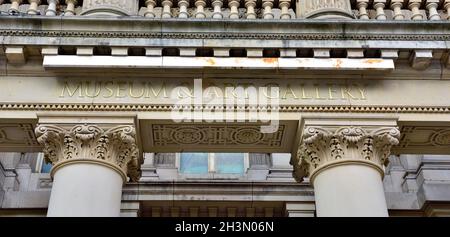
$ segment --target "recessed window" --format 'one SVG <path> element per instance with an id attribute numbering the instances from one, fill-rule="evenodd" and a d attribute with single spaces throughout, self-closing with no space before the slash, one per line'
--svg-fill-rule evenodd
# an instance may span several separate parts
<path id="1" fill-rule="evenodd" d="M 42 165 L 40 173 L 50 173 L 52 166 L 52 164 L 51 163 L 47 163 L 44 161 Z"/>
<path id="2" fill-rule="evenodd" d="M 162 56 L 180 56 L 180 50 L 177 48 L 163 48 L 162 51 Z"/>
<path id="3" fill-rule="evenodd" d="M 180 169 L 181 173 L 192 174 L 204 174 L 208 173 L 208 153 L 182 153 L 180 159 Z"/>
<path id="4" fill-rule="evenodd" d="M 225 174 L 243 174 L 245 170 L 244 160 L 246 155 L 243 153 L 180 153 L 180 173 L 189 174 L 206 174 L 210 173 Z"/>
<path id="5" fill-rule="evenodd" d="M 230 57 L 247 57 L 247 51 L 244 49 L 237 48 L 235 49 L 230 49 L 229 54 Z"/>

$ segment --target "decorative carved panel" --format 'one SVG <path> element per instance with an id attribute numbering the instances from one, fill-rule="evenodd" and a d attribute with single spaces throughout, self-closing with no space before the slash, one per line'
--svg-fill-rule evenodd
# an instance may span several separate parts
<path id="1" fill-rule="evenodd" d="M 166 121 L 146 121 L 141 124 L 141 130 L 143 142 L 144 152 L 182 152 L 180 151 L 225 152 L 290 152 L 296 134 L 298 121 L 291 121 L 280 124 L 278 130 L 273 133 L 261 133 L 261 124 L 223 123 L 177 123 Z"/>
<path id="2" fill-rule="evenodd" d="M 138 15 L 138 8 L 139 0 L 83 0 L 83 8 L 82 15 L 108 15 L 112 16 L 131 15 Z"/>
<path id="3" fill-rule="evenodd" d="M 159 146 L 174 145 L 231 145 L 236 146 L 261 145 L 271 147 L 280 147 L 285 128 L 285 126 L 281 126 L 277 132 L 273 133 L 260 133 L 260 126 L 250 126 L 228 125 L 224 126 L 204 125 L 163 125 L 153 125 L 152 128 L 154 140 L 154 144 Z"/>
<path id="4" fill-rule="evenodd" d="M 36 138 L 34 132 L 34 128 L 32 124 L 28 123 L 4 123 L 0 125 L 0 151 L 5 151 L 18 152 L 23 151 L 32 152 L 41 150 L 41 146 L 37 143 Z"/>
<path id="5" fill-rule="evenodd" d="M 297 17 L 300 18 L 332 19 L 335 18 L 354 18 L 353 14 L 351 10 L 350 0 L 297 0 Z"/>
<path id="6" fill-rule="evenodd" d="M 450 126 L 446 127 L 442 126 L 403 126 L 401 130 L 401 134 L 400 144 L 394 148 L 394 152 L 398 154 L 450 154 Z"/>

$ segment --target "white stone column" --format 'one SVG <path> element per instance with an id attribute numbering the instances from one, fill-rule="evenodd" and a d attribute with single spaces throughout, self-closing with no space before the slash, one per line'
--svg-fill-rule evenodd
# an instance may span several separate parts
<path id="1" fill-rule="evenodd" d="M 383 165 L 387 162 L 391 146 L 398 144 L 400 133 L 393 122 L 384 122 L 377 126 L 372 122 L 363 121 L 350 123 L 352 125 L 339 125 L 333 126 L 329 123 L 306 125 L 302 137 L 302 141 L 297 156 L 290 161 L 294 166 L 294 177 L 299 181 L 308 176 L 314 187 L 317 217 L 339 216 L 345 216 L 352 217 L 357 216 L 384 217 L 388 216 L 387 206 L 384 194 L 382 179 L 384 174 Z"/>
<path id="2" fill-rule="evenodd" d="M 66 125 L 40 124 L 35 131 L 38 141 L 44 148 L 45 158 L 53 164 L 51 175 L 54 180 L 47 215 L 51 217 L 89 217 L 93 216 L 116 217 L 120 216 L 122 186 L 127 180 L 127 174 L 133 182 L 139 178 L 139 153 L 136 143 L 136 133 L 133 125 L 96 125 L 92 124 L 74 125 Z"/>

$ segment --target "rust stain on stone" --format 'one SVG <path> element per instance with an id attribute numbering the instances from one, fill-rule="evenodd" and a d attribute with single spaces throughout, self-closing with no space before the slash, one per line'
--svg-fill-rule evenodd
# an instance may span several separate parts
<path id="1" fill-rule="evenodd" d="M 214 66 L 216 63 L 214 59 L 210 58 L 206 60 L 206 63 L 209 65 Z"/>
<path id="2" fill-rule="evenodd" d="M 364 63 L 371 64 L 377 64 L 382 62 L 384 60 L 380 59 L 368 59 L 364 61 Z"/>
<path id="3" fill-rule="evenodd" d="M 276 58 L 263 58 L 263 62 L 269 64 L 273 64 L 277 62 L 279 60 Z"/>
<path id="4" fill-rule="evenodd" d="M 335 66 L 337 69 L 341 68 L 343 62 L 341 61 L 343 60 L 337 59 L 336 62 Z"/>

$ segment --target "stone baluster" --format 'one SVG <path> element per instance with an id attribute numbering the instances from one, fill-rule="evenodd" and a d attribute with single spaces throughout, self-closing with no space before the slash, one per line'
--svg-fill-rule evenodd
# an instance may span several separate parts
<path id="1" fill-rule="evenodd" d="M 75 5 L 77 4 L 77 0 L 65 0 L 67 6 L 64 14 L 66 16 L 74 16 L 76 14 L 75 11 Z"/>
<path id="2" fill-rule="evenodd" d="M 279 3 L 279 8 L 281 9 L 281 13 L 280 18 L 283 19 L 291 19 L 291 16 L 289 12 L 290 2 L 290 0 L 280 0 Z"/>
<path id="3" fill-rule="evenodd" d="M 196 9 L 195 18 L 206 18 L 206 15 L 204 11 L 204 7 L 206 6 L 206 1 L 204 0 L 196 0 L 195 3 Z"/>
<path id="4" fill-rule="evenodd" d="M 390 6 L 390 7 L 393 11 L 394 14 L 393 17 L 394 20 L 404 20 L 405 18 L 404 13 L 403 15 L 402 9 L 404 2 L 404 0 L 392 0 Z"/>
<path id="5" fill-rule="evenodd" d="M 156 16 L 154 12 L 154 8 L 156 5 L 156 1 L 154 0 L 146 0 L 145 2 L 147 9 L 144 14 L 145 17 L 150 18 L 155 18 Z"/>
<path id="6" fill-rule="evenodd" d="M 439 0 L 427 0 L 426 3 L 426 7 L 428 11 L 429 14 L 428 17 L 429 20 L 439 20 L 441 19 L 439 14 L 437 10 L 438 4 L 439 4 Z"/>
<path id="7" fill-rule="evenodd" d="M 56 16 L 57 14 L 57 4 L 59 4 L 59 0 L 47 0 L 48 4 L 48 8 L 46 9 L 45 14 L 47 16 Z"/>
<path id="8" fill-rule="evenodd" d="M 221 11 L 221 6 L 222 8 L 223 4 L 222 0 L 213 0 L 212 3 L 211 3 L 214 10 L 213 15 L 212 13 L 212 18 L 217 19 L 222 19 L 223 17 L 223 15 Z"/>
<path id="9" fill-rule="evenodd" d="M 409 2 L 408 6 L 412 13 L 411 19 L 414 20 L 423 20 L 423 15 L 421 14 L 419 9 L 421 5 L 421 0 L 409 0 Z"/>
<path id="10" fill-rule="evenodd" d="M 245 0 L 245 6 L 247 9 L 246 18 L 249 19 L 256 19 L 255 7 L 256 5 L 256 0 Z"/>
<path id="11" fill-rule="evenodd" d="M 161 2 L 163 8 L 162 15 L 161 17 L 164 18 L 171 18 L 172 16 L 171 12 L 171 8 L 173 4 L 171 0 L 163 0 L 162 3 Z"/>
<path id="12" fill-rule="evenodd" d="M 264 8 L 263 13 L 263 19 L 272 19 L 274 18 L 274 14 L 272 13 L 272 9 L 274 0 L 263 0 L 262 7 Z"/>
<path id="13" fill-rule="evenodd" d="M 29 7 L 27 11 L 27 14 L 32 15 L 38 15 L 39 13 L 38 9 L 39 5 L 41 2 L 41 0 L 29 0 Z"/>
<path id="14" fill-rule="evenodd" d="M 376 12 L 376 19 L 379 20 L 386 20 L 387 18 L 384 12 L 384 9 L 386 4 L 386 0 L 375 0 L 374 3 L 373 7 L 375 8 Z"/>
<path id="15" fill-rule="evenodd" d="M 450 20 L 450 0 L 445 0 L 443 8 L 446 10 L 447 14 L 447 20 Z"/>
<path id="16" fill-rule="evenodd" d="M 236 0 L 232 0 L 228 2 L 228 7 L 229 5 L 230 11 L 229 18 L 232 19 L 238 19 L 239 17 L 238 9 L 240 2 Z"/>
<path id="17" fill-rule="evenodd" d="M 22 0 L 11 0 L 11 5 L 9 9 L 9 11 L 14 11 L 19 12 L 19 7 L 22 2 Z"/>
<path id="18" fill-rule="evenodd" d="M 178 3 L 179 9 L 179 13 L 178 18 L 187 18 L 189 17 L 187 9 L 188 9 L 189 5 L 189 1 L 185 0 L 179 0 Z"/>
<path id="19" fill-rule="evenodd" d="M 359 19 L 366 20 L 370 19 L 368 14 L 367 9 L 369 2 L 369 0 L 357 0 L 357 6 L 359 10 L 359 16 L 358 14 Z"/>

